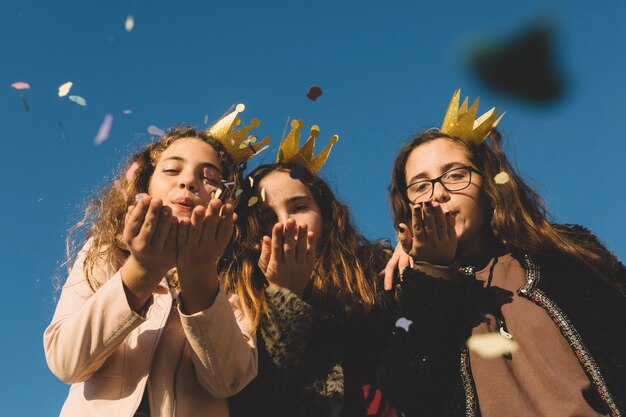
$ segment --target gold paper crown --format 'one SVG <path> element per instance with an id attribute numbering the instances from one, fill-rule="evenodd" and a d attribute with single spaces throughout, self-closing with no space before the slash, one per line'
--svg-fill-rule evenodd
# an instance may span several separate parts
<path id="1" fill-rule="evenodd" d="M 500 111 L 494 107 L 489 110 L 477 119 L 475 119 L 480 98 L 479 96 L 468 110 L 468 98 L 466 97 L 459 109 L 460 93 L 460 88 L 455 92 L 450 102 L 440 130 L 442 132 L 459 138 L 470 144 L 479 145 L 487 138 L 493 128 L 495 128 L 505 113 L 498 117 Z"/>
<path id="2" fill-rule="evenodd" d="M 256 154 L 262 146 L 269 144 L 270 138 L 266 136 L 261 142 L 256 143 L 256 137 L 248 135 L 253 128 L 260 126 L 260 120 L 256 118 L 251 119 L 250 124 L 242 127 L 237 130 L 233 129 L 241 124 L 241 120 L 236 116 L 246 108 L 243 104 L 238 104 L 233 111 L 227 114 L 205 131 L 224 145 L 227 151 L 232 158 L 234 163 L 238 165 L 246 161 Z"/>
<path id="3" fill-rule="evenodd" d="M 276 161 L 278 163 L 292 163 L 304 167 L 313 174 L 317 174 L 326 161 L 333 145 L 339 140 L 338 135 L 333 135 L 330 139 L 329 143 L 314 159 L 314 152 L 315 140 L 320 132 L 318 125 L 312 125 L 309 137 L 301 149 L 299 147 L 300 135 L 300 131 L 304 125 L 303 120 L 293 120 L 291 123 L 291 128 L 287 136 L 282 140 L 280 144 Z"/>

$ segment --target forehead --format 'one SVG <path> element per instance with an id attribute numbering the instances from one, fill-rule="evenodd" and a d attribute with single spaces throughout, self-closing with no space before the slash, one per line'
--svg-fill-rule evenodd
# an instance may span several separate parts
<path id="1" fill-rule="evenodd" d="M 195 162 L 199 161 L 204 162 L 210 162 L 219 167 L 219 155 L 215 149 L 209 144 L 199 139 L 193 138 L 183 138 L 177 140 L 164 150 L 159 159 L 162 160 L 174 156 L 181 157 L 186 160 L 191 162 Z"/>
<path id="2" fill-rule="evenodd" d="M 288 172 L 278 171 L 274 171 L 262 178 L 259 183 L 259 188 L 265 188 L 266 203 L 270 205 L 281 204 L 296 196 L 302 196 L 313 197 L 308 187 L 301 180 L 292 178 Z"/>
<path id="3" fill-rule="evenodd" d="M 461 144 L 455 142 L 444 138 L 439 138 L 423 144 L 413 149 L 407 159 L 405 170 L 408 179 L 415 175 L 422 172 L 427 173 L 432 175 L 439 174 L 438 170 L 445 165 L 454 162 L 458 162 L 462 164 L 471 164 L 468 154 L 467 148 Z"/>

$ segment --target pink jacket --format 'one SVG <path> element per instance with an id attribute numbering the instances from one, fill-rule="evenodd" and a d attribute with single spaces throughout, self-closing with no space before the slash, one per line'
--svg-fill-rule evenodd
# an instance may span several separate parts
<path id="1" fill-rule="evenodd" d="M 235 394 L 248 384 L 257 374 L 257 349 L 254 329 L 238 307 L 236 295 L 228 298 L 221 290 L 210 309 L 187 316 L 176 306 L 176 292 L 169 288 L 165 279 L 157 286 L 144 318 L 131 310 L 127 302 L 120 274 L 106 267 L 94 272 L 102 286 L 94 293 L 90 288 L 83 273 L 83 264 L 89 242 L 81 251 L 64 286 L 52 321 L 44 333 L 44 345 L 46 358 L 51 371 L 61 380 L 72 385 L 60 416 L 75 416 L 132 417 L 139 406 L 144 390 L 149 390 L 151 416 L 229 416 L 227 397 Z"/>

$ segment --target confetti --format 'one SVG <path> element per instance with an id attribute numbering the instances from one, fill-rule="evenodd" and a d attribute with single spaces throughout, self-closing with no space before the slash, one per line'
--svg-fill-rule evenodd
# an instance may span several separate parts
<path id="1" fill-rule="evenodd" d="M 61 131 L 61 135 L 62 139 L 66 139 L 66 133 L 64 129 L 64 127 L 61 121 L 59 121 L 59 126 Z"/>
<path id="2" fill-rule="evenodd" d="M 319 87 L 314 85 L 312 86 L 311 86 L 306 96 L 311 100 L 314 101 L 320 96 L 323 94 L 322 89 Z"/>
<path id="3" fill-rule="evenodd" d="M 107 139 L 108 139 L 113 119 L 113 116 L 110 114 L 106 114 L 104 120 L 100 127 L 94 140 L 94 145 L 99 145 Z"/>
<path id="4" fill-rule="evenodd" d="M 414 322 L 403 317 L 401 317 L 396 321 L 395 326 L 404 329 L 407 333 L 409 330 L 410 325 Z"/>
<path id="5" fill-rule="evenodd" d="M 237 189 L 235 192 L 234 196 L 237 197 L 243 193 L 243 190 L 241 189 Z"/>
<path id="6" fill-rule="evenodd" d="M 40 203 L 44 201 L 44 199 L 40 197 L 41 198 L 38 198 L 37 202 Z"/>
<path id="7" fill-rule="evenodd" d="M 248 201 L 248 207 L 252 207 L 253 206 L 258 202 L 258 198 L 256 196 L 252 196 Z"/>
<path id="8" fill-rule="evenodd" d="M 30 109 L 28 104 L 24 96 L 22 94 L 21 99 L 22 103 L 26 112 L 29 112 Z"/>
<path id="9" fill-rule="evenodd" d="M 120 181 L 119 180 L 115 180 L 114 183 L 114 185 L 117 191 L 118 191 L 125 201 L 128 200 L 128 195 L 126 191 L 122 186 Z M 139 197 L 139 196 L 140 195 L 136 196 Z"/>
<path id="10" fill-rule="evenodd" d="M 295 166 L 289 173 L 291 178 L 296 179 L 300 179 L 304 177 L 305 173 L 305 171 L 303 167 L 299 166 Z"/>
<path id="11" fill-rule="evenodd" d="M 250 187 L 252 187 L 254 183 L 254 181 L 253 177 L 248 177 L 248 179 L 250 183 Z"/>
<path id="12" fill-rule="evenodd" d="M 263 151 L 269 148 L 269 145 L 264 145 L 264 146 L 257 151 L 256 150 L 255 156 L 259 154 Z"/>
<path id="13" fill-rule="evenodd" d="M 73 82 L 69 81 L 65 83 L 58 87 L 58 95 L 59 97 L 63 97 L 67 95 L 70 91 L 73 85 Z"/>
<path id="14" fill-rule="evenodd" d="M 263 186 L 261 189 L 261 198 L 263 202 L 265 202 L 266 196 L 265 192 L 265 188 Z"/>
<path id="15" fill-rule="evenodd" d="M 23 82 L 16 82 L 11 84 L 11 87 L 17 90 L 31 89 L 29 83 Z"/>
<path id="16" fill-rule="evenodd" d="M 165 135 L 165 132 L 161 129 L 156 126 L 152 125 L 150 125 L 147 130 L 149 134 L 156 136 L 161 137 Z"/>
<path id="17" fill-rule="evenodd" d="M 208 115 L 205 115 L 204 118 L 204 124 L 207 125 L 208 123 Z"/>
<path id="18" fill-rule="evenodd" d="M 134 19 L 132 15 L 130 15 L 126 18 L 125 25 L 125 29 L 127 32 L 131 32 L 133 30 L 134 24 Z"/>
<path id="19" fill-rule="evenodd" d="M 79 96 L 74 95 L 70 95 L 68 98 L 72 101 L 82 106 L 86 106 L 87 104 L 85 99 Z"/>
<path id="20" fill-rule="evenodd" d="M 490 333 L 486 334 L 481 334 L 470 337 L 467 341 L 467 345 L 469 349 L 484 358 L 494 358 L 503 355 L 515 352 L 519 346 L 517 342 L 504 336 L 499 333 Z"/>
<path id="21" fill-rule="evenodd" d="M 208 167 L 203 168 L 203 174 L 204 178 L 213 182 L 217 182 L 221 181 L 220 174 L 215 171 L 215 170 Z"/>
<path id="22" fill-rule="evenodd" d="M 509 174 L 503 171 L 499 173 L 494 177 L 494 179 L 496 184 L 503 184 L 507 183 L 510 179 Z"/>
<path id="23" fill-rule="evenodd" d="M 132 113 L 132 110 L 126 109 L 127 110 L 123 110 L 123 114 L 128 115 Z"/>
<path id="24" fill-rule="evenodd" d="M 145 194 L 138 194 L 135 196 L 135 200 L 138 202 L 139 202 L 143 199 L 144 195 Z"/>
<path id="25" fill-rule="evenodd" d="M 221 188 L 216 190 L 213 198 L 218 199 L 220 198 L 218 197 L 220 197 L 222 193 L 222 189 Z"/>
<path id="26" fill-rule="evenodd" d="M 136 172 L 139 167 L 139 166 L 138 162 L 133 162 L 127 170 L 125 174 L 126 181 L 129 183 L 133 182 L 135 177 Z"/>
<path id="27" fill-rule="evenodd" d="M 235 181 L 230 181 L 232 182 L 226 182 L 225 181 L 224 186 L 228 187 L 233 186 L 236 184 Z"/>

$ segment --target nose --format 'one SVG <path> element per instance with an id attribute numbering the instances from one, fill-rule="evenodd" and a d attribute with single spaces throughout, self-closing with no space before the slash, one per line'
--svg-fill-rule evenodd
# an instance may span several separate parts
<path id="1" fill-rule="evenodd" d="M 450 197 L 448 190 L 445 188 L 441 182 L 436 182 L 433 186 L 433 193 L 430 200 L 435 201 L 440 203 L 444 203 L 448 201 L 449 201 Z"/>
<path id="2" fill-rule="evenodd" d="M 185 172 L 181 172 L 178 177 L 178 184 L 179 188 L 183 189 L 187 189 L 193 192 L 199 190 L 198 181 L 192 173 Z"/>
<path id="3" fill-rule="evenodd" d="M 288 212 L 284 211 L 280 211 L 277 215 L 278 222 L 282 223 L 284 225 L 289 218 L 291 218 L 291 216 Z"/>

